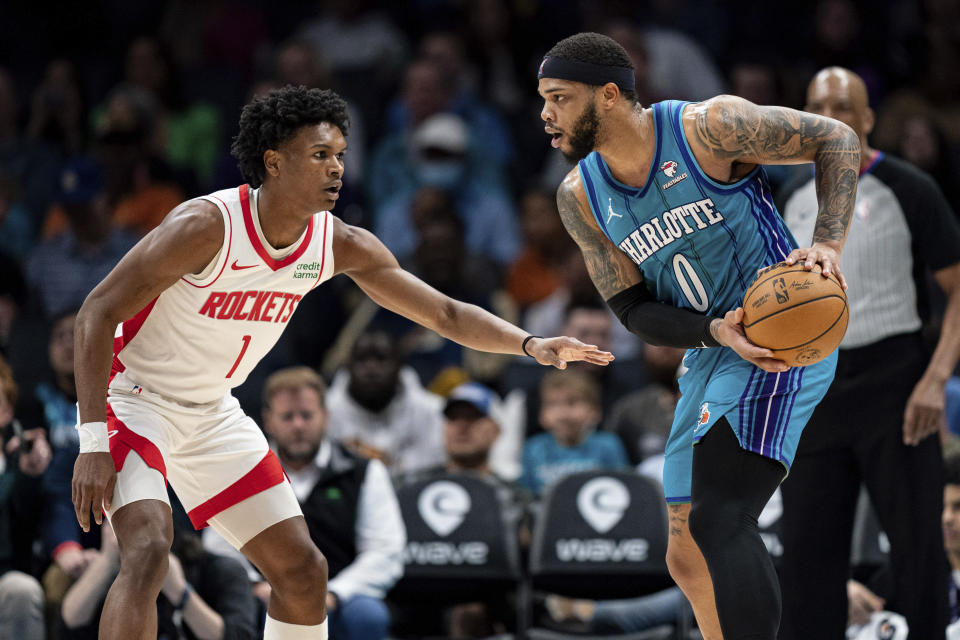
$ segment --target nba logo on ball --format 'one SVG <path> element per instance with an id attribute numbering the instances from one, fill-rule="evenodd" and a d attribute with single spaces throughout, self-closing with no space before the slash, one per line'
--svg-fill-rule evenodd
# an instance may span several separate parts
<path id="1" fill-rule="evenodd" d="M 770 349 L 776 358 L 784 361 L 790 366 L 805 366 L 818 362 L 831 354 L 839 345 L 845 333 L 849 318 L 849 311 L 845 294 L 835 275 L 821 276 L 819 264 L 808 272 L 801 264 L 791 265 L 782 262 L 760 271 L 756 279 L 745 292 L 743 303 L 743 326 L 747 338 L 756 345 Z"/>
<path id="2" fill-rule="evenodd" d="M 662 163 L 661 169 L 667 177 L 673 177 L 676 173 L 678 165 L 675 161 L 669 160 Z"/>

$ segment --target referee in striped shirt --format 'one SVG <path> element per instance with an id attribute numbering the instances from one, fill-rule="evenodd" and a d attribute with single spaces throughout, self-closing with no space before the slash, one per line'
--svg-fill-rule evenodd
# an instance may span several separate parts
<path id="1" fill-rule="evenodd" d="M 863 80 L 848 70 L 832 67 L 819 72 L 808 87 L 806 110 L 842 120 L 860 136 L 862 157 L 857 200 L 842 263 L 849 286 L 850 324 L 841 346 L 835 380 L 804 431 L 790 475 L 783 485 L 784 508 L 782 573 L 784 610 L 781 640 L 808 638 L 843 638 L 847 619 L 846 585 L 855 506 L 862 481 L 891 543 L 892 593 L 886 595 L 887 608 L 907 617 L 912 638 L 943 638 L 948 617 L 947 588 L 948 579 L 940 523 L 942 488 L 941 445 L 937 433 L 944 428 L 945 384 L 960 357 L 960 225 L 933 179 L 908 163 L 870 148 L 866 141 L 874 121 Z M 811 237 L 817 209 L 813 177 L 788 198 L 783 217 L 799 243 Z M 926 277 L 929 270 L 948 298 L 940 338 L 931 356 L 919 332 L 927 314 Z"/>

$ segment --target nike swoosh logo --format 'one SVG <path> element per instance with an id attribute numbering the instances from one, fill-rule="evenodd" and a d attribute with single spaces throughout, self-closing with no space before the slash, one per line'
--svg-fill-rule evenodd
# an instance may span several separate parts
<path id="1" fill-rule="evenodd" d="M 118 430 L 112 430 L 108 431 L 108 438 L 111 438 L 118 434 Z"/>
<path id="2" fill-rule="evenodd" d="M 257 266 L 259 266 L 255 264 L 251 265 L 242 265 L 244 266 L 238 265 L 238 260 L 235 260 L 231 267 L 234 270 L 240 270 L 252 268 Z"/>

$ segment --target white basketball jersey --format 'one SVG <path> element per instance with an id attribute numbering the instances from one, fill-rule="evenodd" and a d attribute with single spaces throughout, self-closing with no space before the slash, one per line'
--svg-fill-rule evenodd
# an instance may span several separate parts
<path id="1" fill-rule="evenodd" d="M 301 238 L 282 255 L 266 243 L 259 225 L 255 191 L 244 185 L 203 196 L 218 206 L 224 218 L 224 242 L 215 260 L 197 276 L 185 275 L 134 316 L 117 327 L 114 342 L 114 370 L 126 372 L 125 377 L 151 391 L 182 402 L 203 403 L 218 400 L 241 383 L 278 340 L 303 296 L 333 275 L 334 263 L 332 252 L 333 218 L 329 212 L 315 213 Z"/>

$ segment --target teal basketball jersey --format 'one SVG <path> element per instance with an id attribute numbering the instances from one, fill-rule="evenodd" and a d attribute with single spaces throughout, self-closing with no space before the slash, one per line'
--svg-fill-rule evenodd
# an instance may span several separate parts
<path id="1" fill-rule="evenodd" d="M 669 101 L 654 104 L 655 150 L 647 181 L 640 189 L 616 181 L 602 157 L 595 151 L 579 162 L 578 169 L 595 218 L 606 236 L 636 264 L 650 293 L 660 302 L 718 318 L 742 304 L 743 294 L 761 268 L 784 260 L 797 245 L 775 208 L 765 173 L 759 166 L 734 184 L 721 184 L 705 174 L 696 161 L 684 134 L 680 116 L 687 102 Z M 837 354 L 811 366 L 775 373 L 765 372 L 743 359 L 728 347 L 689 350 L 683 360 L 689 370 L 679 379 L 681 394 L 665 453 L 663 484 L 667 502 L 690 502 L 692 493 L 691 480 L 693 444 L 699 441 L 720 417 L 726 417 L 743 448 L 791 466 L 804 425 L 831 383 Z"/>
<path id="2" fill-rule="evenodd" d="M 656 146 L 649 175 L 643 187 L 637 188 L 623 184 L 614 178 L 601 155 L 595 151 L 579 162 L 578 170 L 595 218 L 606 236 L 638 266 L 648 289 L 656 299 L 667 304 L 718 317 L 740 305 L 744 293 L 759 269 L 783 260 L 797 244 L 776 210 L 764 170 L 759 166 L 735 184 L 726 185 L 713 180 L 703 172 L 693 155 L 682 128 L 681 114 L 687 102 L 667 101 L 653 104 Z"/>

